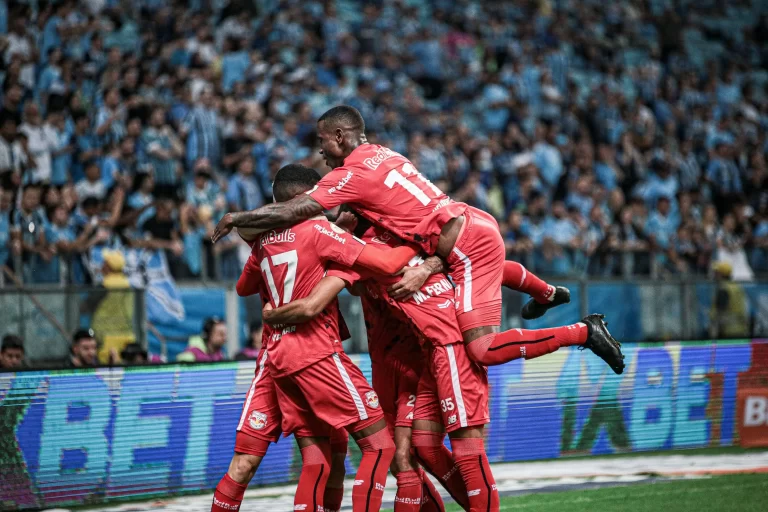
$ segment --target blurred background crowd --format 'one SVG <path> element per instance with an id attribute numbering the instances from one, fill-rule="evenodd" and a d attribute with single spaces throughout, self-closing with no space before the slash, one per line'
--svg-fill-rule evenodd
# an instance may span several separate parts
<path id="1" fill-rule="evenodd" d="M 236 279 L 242 266 L 242 246 L 234 237 L 211 247 L 208 236 L 223 212 L 252 209 L 272 200 L 271 178 L 280 165 L 299 160 L 324 172 L 314 136 L 316 118 L 329 107 L 343 103 L 358 107 L 366 120 L 369 138 L 408 156 L 420 171 L 454 198 L 490 211 L 500 220 L 509 255 L 545 276 L 708 275 L 715 260 L 727 260 L 737 279 L 768 271 L 768 95 L 768 4 L 758 0 L 637 0 L 621 2 L 554 0 L 503 2 L 471 0 L 408 1 L 180 0 L 106 0 L 12 1 L 0 2 L 0 256 L 4 276 L 30 283 L 95 282 L 87 260 L 94 249 L 131 247 L 163 249 L 174 277 Z"/>

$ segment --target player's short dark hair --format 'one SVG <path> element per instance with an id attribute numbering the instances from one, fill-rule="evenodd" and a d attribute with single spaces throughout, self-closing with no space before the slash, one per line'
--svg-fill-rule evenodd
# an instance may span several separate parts
<path id="1" fill-rule="evenodd" d="M 360 132 L 365 132 L 365 123 L 363 118 L 359 111 L 353 107 L 344 105 L 334 107 L 327 111 L 319 118 L 318 122 L 323 121 L 329 128 L 334 129 L 338 127 L 343 127 Z"/>
<path id="2" fill-rule="evenodd" d="M 289 164 L 279 169 L 275 177 L 273 184 L 273 194 L 276 201 L 281 202 L 287 201 L 294 197 L 298 194 L 311 189 L 320 181 L 321 177 L 319 173 L 314 169 L 298 164 Z"/>
<path id="3" fill-rule="evenodd" d="M 9 334 L 2 337 L 2 344 L 0 348 L 0 352 L 5 352 L 8 350 L 16 349 L 24 352 L 24 346 L 22 338 L 16 335 Z"/>

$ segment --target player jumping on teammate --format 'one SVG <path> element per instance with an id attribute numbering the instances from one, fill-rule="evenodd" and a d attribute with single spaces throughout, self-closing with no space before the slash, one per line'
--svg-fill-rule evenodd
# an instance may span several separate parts
<path id="1" fill-rule="evenodd" d="M 550 353 L 562 346 L 579 346 L 590 349 L 610 366 L 615 373 L 623 373 L 624 365 L 620 344 L 609 334 L 602 315 L 588 315 L 580 323 L 549 329 L 531 330 L 513 329 L 501 333 L 501 283 L 531 294 L 537 304 L 529 308 L 534 317 L 559 302 L 557 289 L 541 281 L 516 262 L 505 262 L 504 244 L 495 219 L 481 210 L 453 201 L 418 172 L 409 160 L 388 148 L 366 142 L 364 120 L 356 109 L 346 106 L 330 108 L 318 121 L 318 136 L 324 158 L 332 169 L 313 190 L 284 203 L 266 205 L 250 212 L 228 213 L 219 222 L 212 238 L 214 242 L 236 227 L 271 229 L 291 226 L 344 203 L 348 204 L 363 216 L 405 240 L 417 244 L 428 254 L 437 254 L 447 262 L 450 275 L 456 287 L 456 309 L 458 322 L 471 359 L 485 365 L 502 364 L 511 360 Z"/>

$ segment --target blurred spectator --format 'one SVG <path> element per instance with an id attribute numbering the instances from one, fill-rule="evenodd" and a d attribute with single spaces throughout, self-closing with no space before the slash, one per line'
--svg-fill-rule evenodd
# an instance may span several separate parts
<path id="1" fill-rule="evenodd" d="M 102 342 L 99 359 L 103 362 L 108 362 L 110 352 L 119 353 L 126 345 L 135 341 L 134 324 L 134 295 L 130 291 L 130 283 L 123 271 L 125 264 L 125 259 L 120 251 L 104 250 L 102 252 L 104 263 L 102 271 L 103 278 L 102 285 L 105 289 L 104 294 L 94 312 L 91 323 L 92 327 L 99 332 Z"/>
<path id="2" fill-rule="evenodd" d="M 201 334 L 190 338 L 188 344 L 188 348 L 177 356 L 177 362 L 200 362 L 221 361 L 225 359 L 223 348 L 227 340 L 227 328 L 224 321 L 216 317 L 212 317 L 205 320 Z"/>
<path id="3" fill-rule="evenodd" d="M 181 179 L 182 171 L 179 159 L 183 156 L 183 146 L 171 129 L 165 122 L 165 111 L 161 108 L 155 108 L 150 115 L 149 122 L 142 135 L 142 144 L 147 156 L 147 160 L 154 172 L 156 186 L 160 194 L 170 195 L 178 185 Z"/>
<path id="4" fill-rule="evenodd" d="M 141 345 L 137 343 L 130 343 L 124 347 L 120 353 L 120 359 L 122 364 L 130 366 L 135 365 L 141 365 L 148 364 L 149 360 L 147 351 L 141 347 Z"/>
<path id="5" fill-rule="evenodd" d="M 102 172 L 97 161 L 95 160 L 86 163 L 85 168 L 85 178 L 76 184 L 75 188 L 78 198 L 82 201 L 88 198 L 94 198 L 100 201 L 106 198 L 107 190 L 107 186 L 102 177 Z"/>
<path id="6" fill-rule="evenodd" d="M 25 353 L 23 340 L 19 336 L 8 334 L 2 338 L 2 343 L 0 347 L 0 370 L 9 371 L 20 368 L 24 366 L 24 359 Z"/>
<path id="7" fill-rule="evenodd" d="M 263 325 L 259 319 L 250 323 L 249 336 L 247 342 L 247 346 L 235 356 L 235 360 L 256 360 L 262 347 Z"/>
<path id="8" fill-rule="evenodd" d="M 76 331 L 73 335 L 72 342 L 70 349 L 70 355 L 64 363 L 65 367 L 73 368 L 88 367 L 93 367 L 98 365 L 97 353 L 98 349 L 98 343 L 94 331 L 90 328 Z"/>
<path id="9" fill-rule="evenodd" d="M 34 275 L 38 264 L 46 264 L 51 261 L 55 253 L 47 242 L 45 232 L 48 222 L 45 214 L 40 205 L 41 201 L 41 186 L 34 184 L 30 184 L 23 188 L 20 207 L 14 213 L 11 225 L 11 235 L 14 242 L 19 243 L 22 251 L 23 276 L 24 282 L 34 282 Z"/>
<path id="10" fill-rule="evenodd" d="M 186 137 L 186 160 L 190 168 L 198 158 L 206 158 L 215 166 L 219 165 L 220 149 L 219 116 L 214 106 L 213 88 L 209 85 L 205 85 L 198 100 L 189 112 L 181 127 L 182 135 Z"/>
<path id="11" fill-rule="evenodd" d="M 52 174 L 52 163 L 51 154 L 58 144 L 58 138 L 53 127 L 49 122 L 43 123 L 37 104 L 28 101 L 24 108 L 23 122 L 19 127 L 19 131 L 27 137 L 27 150 L 31 158 L 29 162 L 30 167 L 24 176 L 25 183 L 45 183 L 50 182 Z"/>
<path id="12" fill-rule="evenodd" d="M 744 338 L 748 336 L 750 331 L 747 296 L 742 285 L 732 281 L 732 267 L 729 262 L 721 261 L 713 265 L 714 276 L 717 281 L 717 287 L 710 315 L 710 336 L 714 339 Z"/>
<path id="13" fill-rule="evenodd" d="M 230 178 L 227 191 L 227 200 L 230 211 L 246 211 L 255 209 L 263 204 L 262 194 L 258 183 L 254 175 L 254 162 L 252 157 L 246 157 L 239 162 L 237 168 L 237 173 Z"/>

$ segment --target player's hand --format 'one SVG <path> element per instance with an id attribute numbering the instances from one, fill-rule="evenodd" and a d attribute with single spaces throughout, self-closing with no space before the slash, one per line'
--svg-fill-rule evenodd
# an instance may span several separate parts
<path id="1" fill-rule="evenodd" d="M 217 225 L 211 238 L 212 243 L 216 244 L 215 243 L 230 233 L 234 227 L 233 222 L 233 217 L 231 213 L 226 213 L 222 218 Z"/>
<path id="2" fill-rule="evenodd" d="M 270 303 L 266 303 L 263 307 L 262 312 L 262 321 L 267 324 L 271 326 L 271 322 L 270 322 L 272 314 L 273 308 Z"/>
<path id="3" fill-rule="evenodd" d="M 357 217 L 352 213 L 348 211 L 342 211 L 338 216 L 335 222 L 335 224 L 346 231 L 350 233 L 354 232 L 357 225 L 358 221 Z"/>
<path id="4" fill-rule="evenodd" d="M 422 266 L 416 267 L 406 267 L 401 271 L 402 277 L 399 281 L 388 288 L 388 294 L 395 299 L 400 299 L 408 297 L 419 290 L 430 275 L 430 270 Z"/>

